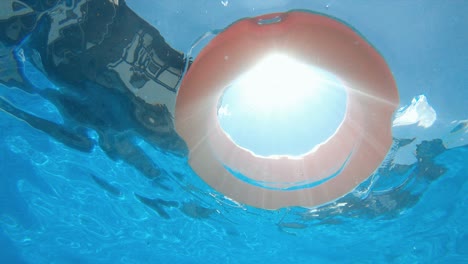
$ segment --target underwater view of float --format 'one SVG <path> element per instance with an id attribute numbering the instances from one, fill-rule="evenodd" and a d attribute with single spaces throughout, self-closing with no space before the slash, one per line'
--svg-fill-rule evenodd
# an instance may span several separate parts
<path id="1" fill-rule="evenodd" d="M 0 209 L 0 263 L 250 263 L 254 262 L 379 263 L 462 263 L 468 260 L 467 206 L 467 99 L 468 37 L 460 34 L 468 24 L 463 12 L 468 6 L 463 0 L 445 4 L 438 1 L 375 1 L 253 1 L 157 1 L 24 1 L 8 0 L 0 5 L 0 86 L 1 158 Z"/>

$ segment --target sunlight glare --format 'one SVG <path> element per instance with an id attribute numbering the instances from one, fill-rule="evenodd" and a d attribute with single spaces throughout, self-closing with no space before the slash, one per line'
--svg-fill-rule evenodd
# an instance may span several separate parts
<path id="1" fill-rule="evenodd" d="M 273 112 L 276 110 L 284 111 L 299 105 L 308 97 L 317 96 L 320 84 L 320 72 L 314 70 L 314 68 L 285 55 L 279 54 L 274 54 L 264 59 L 253 68 L 242 76 L 238 81 L 233 84 L 232 88 L 237 89 L 244 106 L 256 112 L 265 114 Z"/>
<path id="2" fill-rule="evenodd" d="M 303 63 L 296 59 L 283 54 L 272 54 L 262 60 L 232 83 L 225 91 L 218 107 L 218 118 L 223 129 L 237 144 L 250 150 L 259 155 L 300 155 L 309 151 L 332 135 L 343 119 L 346 106 L 346 94 L 343 83 L 334 75 L 317 67 Z"/>

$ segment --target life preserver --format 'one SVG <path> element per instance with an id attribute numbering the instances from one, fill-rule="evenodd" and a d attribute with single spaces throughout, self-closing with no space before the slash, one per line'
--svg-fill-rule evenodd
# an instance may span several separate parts
<path id="1" fill-rule="evenodd" d="M 348 193 L 372 174 L 384 159 L 392 143 L 391 124 L 392 116 L 399 102 L 396 84 L 390 70 L 382 56 L 361 36 L 345 24 L 324 15 L 302 11 L 283 12 L 239 20 L 217 35 L 198 55 L 183 80 L 177 96 L 175 120 L 177 133 L 185 140 L 190 151 L 189 162 L 197 174 L 216 190 L 237 201 L 261 208 L 274 209 L 289 206 L 314 206 L 334 200 Z M 271 157 L 258 156 L 248 150 L 236 145 L 220 126 L 217 116 L 218 104 L 226 88 L 240 75 L 271 53 L 281 53 L 325 70 L 337 76 L 344 82 L 347 95 L 346 115 L 340 126 L 330 138 L 306 154 L 296 157 L 279 156 Z"/>

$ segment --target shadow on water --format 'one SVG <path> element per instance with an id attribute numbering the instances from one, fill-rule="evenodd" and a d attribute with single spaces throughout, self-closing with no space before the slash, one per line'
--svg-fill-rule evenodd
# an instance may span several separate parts
<path id="1" fill-rule="evenodd" d="M 91 178 L 93 179 L 96 184 L 108 193 L 116 197 L 122 197 L 123 194 L 120 189 L 113 185 L 108 182 L 102 178 L 98 177 L 93 174 L 91 174 Z"/>

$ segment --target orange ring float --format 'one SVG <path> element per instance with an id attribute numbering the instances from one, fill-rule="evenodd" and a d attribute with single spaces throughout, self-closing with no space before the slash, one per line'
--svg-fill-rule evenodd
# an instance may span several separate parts
<path id="1" fill-rule="evenodd" d="M 243 19 L 233 24 L 216 36 L 198 55 L 184 78 L 177 96 L 175 119 L 177 132 L 185 141 L 190 151 L 189 162 L 197 174 L 216 190 L 239 202 L 266 209 L 275 209 L 288 206 L 316 206 L 336 199 L 348 193 L 372 174 L 384 159 L 392 143 L 391 124 L 392 116 L 399 102 L 396 84 L 391 72 L 382 56 L 361 36 L 343 23 L 324 15 L 302 11 L 291 11 Z M 304 155 L 291 157 L 287 156 L 258 156 L 248 150 L 236 145 L 220 126 L 217 116 L 219 100 L 232 82 L 262 59 L 273 53 L 281 53 L 332 73 L 344 82 L 347 95 L 346 114 L 340 126 L 329 139 Z"/>

